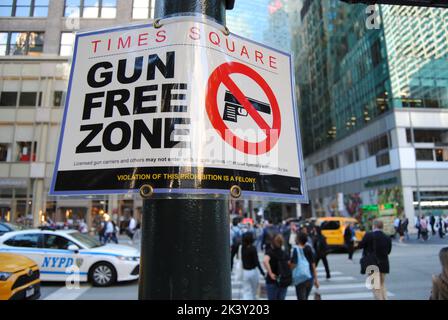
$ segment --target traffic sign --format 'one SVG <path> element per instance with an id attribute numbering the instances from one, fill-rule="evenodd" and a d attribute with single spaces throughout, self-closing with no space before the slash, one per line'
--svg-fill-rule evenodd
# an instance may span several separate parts
<path id="1" fill-rule="evenodd" d="M 277 142 L 281 129 L 281 116 L 277 100 L 272 90 L 269 85 L 260 74 L 250 67 L 238 62 L 229 62 L 221 65 L 212 72 L 209 80 L 206 101 L 206 109 L 210 120 L 213 126 L 225 141 L 229 143 L 235 148 L 245 153 L 258 155 L 264 153 L 269 152 Z M 221 84 L 225 85 L 236 98 L 236 99 L 253 119 L 266 136 L 264 140 L 260 142 L 251 142 L 239 137 L 232 132 L 221 117 L 218 105 L 218 89 Z M 273 123 L 271 128 L 265 121 L 256 108 L 245 96 L 241 90 L 229 76 L 234 73 L 238 73 L 246 76 L 254 80 L 257 85 L 259 85 L 263 92 L 268 98 L 273 115 Z"/>
<path id="2" fill-rule="evenodd" d="M 54 174 L 50 192 L 54 195 L 101 194 L 138 192 L 141 186 L 147 186 L 151 196 L 172 193 L 214 197 L 218 194 L 227 195 L 237 187 L 243 197 L 287 199 L 295 201 L 307 201 L 295 98 L 291 55 L 224 31 L 213 22 L 187 21 L 185 17 L 162 20 L 160 27 L 154 28 L 152 24 L 133 25 L 76 34 L 74 53 Z"/>

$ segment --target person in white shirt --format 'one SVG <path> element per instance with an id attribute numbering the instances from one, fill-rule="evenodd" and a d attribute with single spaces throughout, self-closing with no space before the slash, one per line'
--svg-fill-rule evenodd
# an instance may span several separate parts
<path id="1" fill-rule="evenodd" d="M 81 220 L 81 222 L 79 228 L 79 232 L 83 234 L 87 234 L 88 232 L 88 227 L 84 220 Z"/>
<path id="2" fill-rule="evenodd" d="M 397 234 L 398 234 L 400 225 L 400 221 L 401 221 L 399 217 L 396 217 L 394 221 L 395 234 L 394 237 L 394 239 Z"/>
<path id="3" fill-rule="evenodd" d="M 109 220 L 105 222 L 105 242 L 107 243 L 112 240 L 115 229 L 113 224 L 111 220 Z"/>
<path id="4" fill-rule="evenodd" d="M 130 238 L 132 241 L 134 236 L 136 228 L 137 228 L 137 223 L 135 219 L 131 216 L 127 230 L 127 234 Z"/>

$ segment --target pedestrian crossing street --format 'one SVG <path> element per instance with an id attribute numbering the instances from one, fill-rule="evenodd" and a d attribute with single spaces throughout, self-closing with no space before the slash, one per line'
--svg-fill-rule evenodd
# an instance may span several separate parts
<path id="1" fill-rule="evenodd" d="M 331 270 L 331 279 L 327 280 L 324 267 L 319 267 L 317 268 L 320 287 L 318 291 L 321 295 L 321 300 L 373 300 L 373 296 L 372 291 L 366 288 L 365 282 L 350 276 L 344 274 L 343 272 Z M 236 279 L 237 270 L 232 275 L 232 300 L 242 300 L 242 283 Z M 265 280 L 260 275 L 260 284 L 257 296 L 258 300 L 267 300 L 265 285 Z M 297 298 L 294 286 L 290 286 L 287 291 L 286 300 L 297 300 Z M 314 300 L 315 287 L 310 295 L 309 300 Z M 394 294 L 388 291 L 388 298 L 392 298 Z"/>

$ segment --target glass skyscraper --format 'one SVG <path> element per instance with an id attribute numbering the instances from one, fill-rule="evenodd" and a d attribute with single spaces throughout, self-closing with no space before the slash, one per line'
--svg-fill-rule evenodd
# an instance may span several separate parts
<path id="1" fill-rule="evenodd" d="M 304 142 L 305 154 L 309 154 L 323 146 L 356 130 L 392 108 L 410 107 L 415 108 L 448 108 L 447 84 L 448 28 L 447 23 L 448 11 L 444 9 L 396 6 L 379 6 L 379 17 L 382 22 L 379 29 L 368 29 L 366 25 L 366 5 L 350 5 L 333 0 L 323 2 L 306 0 L 301 11 L 302 25 L 300 39 L 293 39 L 293 45 L 298 57 L 296 61 L 297 75 L 300 86 L 300 102 L 304 135 L 314 137 Z"/>
<path id="2" fill-rule="evenodd" d="M 242 1 L 236 1 L 234 9 L 227 12 L 227 25 L 231 32 L 272 47 L 289 52 L 290 48 L 290 31 L 288 15 L 288 1 L 284 0 L 256 0 L 250 1 L 244 0 Z"/>
<path id="3" fill-rule="evenodd" d="M 419 214 L 436 215 L 448 214 L 448 52 L 448 9 L 385 5 L 377 6 L 374 13 L 364 4 L 347 4 L 337 0 L 321 1 L 304 0 L 300 10 L 291 21 L 293 33 L 291 46 L 295 54 L 297 89 L 307 179 L 311 202 L 308 213 L 319 216 L 331 214 L 353 216 L 363 219 L 367 210 L 375 209 L 377 213 L 386 208 L 400 215 L 405 215 L 412 221 Z M 376 14 L 377 29 L 371 21 Z"/>

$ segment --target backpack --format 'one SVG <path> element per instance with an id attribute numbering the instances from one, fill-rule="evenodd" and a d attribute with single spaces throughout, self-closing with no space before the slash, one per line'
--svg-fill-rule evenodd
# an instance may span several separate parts
<path id="1" fill-rule="evenodd" d="M 241 229 L 240 231 L 239 227 L 234 226 L 233 228 L 232 226 L 232 245 L 234 246 L 238 246 L 242 244 L 242 240 Z"/>
<path id="2" fill-rule="evenodd" d="M 278 258 L 278 268 L 277 281 L 277 285 L 281 288 L 286 288 L 292 284 L 293 279 L 291 270 L 288 263 L 289 260 L 287 255 L 283 252 L 282 256 Z"/>
<path id="3" fill-rule="evenodd" d="M 324 236 L 317 236 L 315 242 L 315 251 L 316 251 L 318 255 L 324 255 L 326 254 L 328 250 L 328 246 L 326 240 Z"/>
<path id="4" fill-rule="evenodd" d="M 306 281 L 311 279 L 312 277 L 310 270 L 310 266 L 308 261 L 305 256 L 303 249 L 297 246 L 294 246 L 294 249 L 297 253 L 297 263 L 296 267 L 292 270 L 293 283 L 295 286 L 300 284 Z"/>

